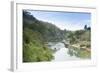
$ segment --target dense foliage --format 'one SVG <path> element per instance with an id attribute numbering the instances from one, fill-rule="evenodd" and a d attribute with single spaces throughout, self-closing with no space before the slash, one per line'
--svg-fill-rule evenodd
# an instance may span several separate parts
<path id="1" fill-rule="evenodd" d="M 49 49 L 45 44 L 46 42 L 52 40 L 56 40 L 57 38 L 57 42 L 59 38 L 63 38 L 59 36 L 60 37 L 56 36 L 62 33 L 57 33 L 61 30 L 60 29 L 53 25 L 49 23 L 41 21 L 38 20 L 29 13 L 25 11 L 23 11 L 23 62 L 34 62 L 45 61 L 49 61 L 53 59 L 54 58 L 52 52 L 53 54 L 53 50 Z"/>
<path id="2" fill-rule="evenodd" d="M 91 58 L 91 37 L 90 39 L 91 34 L 91 30 L 90 29 L 86 29 L 86 25 L 84 30 L 79 30 L 68 33 L 67 33 L 66 37 L 67 35 L 67 41 L 69 39 L 70 44 L 69 45 L 69 49 L 68 53 L 72 56 L 74 55 L 81 58 Z M 74 50 L 74 51 L 73 52 L 73 50 Z"/>

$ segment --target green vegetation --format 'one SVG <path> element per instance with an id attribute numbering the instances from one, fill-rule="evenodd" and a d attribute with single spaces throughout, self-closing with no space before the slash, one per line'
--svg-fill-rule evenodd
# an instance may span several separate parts
<path id="1" fill-rule="evenodd" d="M 23 32 L 23 61 L 26 62 L 33 62 L 46 61 L 51 61 L 49 60 L 53 59 L 52 53 L 53 53 L 51 49 L 47 48 L 42 42 L 42 40 L 41 36 L 38 32 L 34 32 L 31 30 L 27 28 L 25 28 Z"/>
<path id="2" fill-rule="evenodd" d="M 69 47 L 69 51 L 67 52 L 71 55 L 70 56 L 76 55 L 75 56 L 82 58 L 91 58 L 91 42 L 90 44 L 91 40 L 91 37 L 90 39 L 91 31 L 89 26 L 88 29 L 86 25 L 85 24 L 84 30 L 80 30 L 74 31 L 71 32 L 71 30 L 67 35 L 67 40 L 68 38 L 70 43 L 68 49 Z M 71 49 L 71 50 L 70 51 L 70 49 Z"/>
<path id="3" fill-rule="evenodd" d="M 57 50 L 53 50 L 47 47 L 46 43 L 51 42 L 62 42 L 62 40 L 69 41 L 70 44 L 68 46 L 69 50 L 68 53 L 72 56 L 74 55 L 81 58 L 90 58 L 91 56 L 91 43 L 90 45 L 91 39 L 90 37 L 91 33 L 90 35 L 91 30 L 90 30 L 91 28 L 86 26 L 85 24 L 84 29 L 84 30 L 71 31 L 65 30 L 67 29 L 63 30 L 62 30 L 56 26 L 54 24 L 42 21 L 41 21 L 37 19 L 32 15 L 28 12 L 24 10 L 23 11 L 23 62 L 33 62 L 48 61 L 52 61 L 50 60 L 54 59 L 53 53 L 57 52 L 55 51 Z"/>
<path id="4" fill-rule="evenodd" d="M 46 42 L 50 41 L 48 42 L 52 41 L 50 42 L 54 41 L 52 42 L 56 41 L 54 42 L 61 41 L 62 41 L 64 37 L 64 36 L 63 32 L 65 31 L 62 31 L 56 26 L 54 24 L 42 21 L 41 21 L 37 19 L 33 16 L 29 14 L 31 13 L 24 11 L 23 12 L 23 26 L 24 28 L 23 29 L 27 27 L 28 28 L 32 30 L 34 31 L 32 32 L 37 31 L 39 34 L 40 32 L 40 34 L 42 37 L 45 43 Z"/>
<path id="5" fill-rule="evenodd" d="M 38 20 L 31 15 L 30 14 L 30 13 L 24 11 L 23 14 L 23 62 L 35 62 L 46 61 L 50 61 L 54 58 L 52 54 L 53 54 L 53 50 L 52 50 L 45 45 L 44 43 L 49 40 L 48 39 L 48 38 L 45 37 L 47 36 L 43 34 L 48 31 L 45 30 L 47 30 L 44 26 L 43 22 L 38 21 Z"/>
<path id="6" fill-rule="evenodd" d="M 73 45 L 70 45 L 69 48 L 68 54 L 70 54 L 70 56 L 76 56 L 80 58 L 87 59 L 87 58 L 91 58 L 91 52 L 87 50 L 86 46 L 85 48 L 84 48 Z"/>

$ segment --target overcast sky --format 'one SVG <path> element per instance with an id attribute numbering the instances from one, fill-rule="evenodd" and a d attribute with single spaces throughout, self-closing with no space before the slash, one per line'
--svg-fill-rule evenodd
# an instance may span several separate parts
<path id="1" fill-rule="evenodd" d="M 91 22 L 91 14 L 89 13 L 85 13 L 71 12 L 59 12 L 45 11 L 33 11 L 35 10 L 31 11 L 33 10 L 29 11 L 28 9 L 28 13 L 29 12 L 35 17 L 40 20 L 52 23 L 54 24 L 61 29 L 64 30 L 64 29 L 69 30 L 77 30 L 84 29 L 84 27 L 85 25 L 90 26 L 91 24 L 90 20 Z"/>

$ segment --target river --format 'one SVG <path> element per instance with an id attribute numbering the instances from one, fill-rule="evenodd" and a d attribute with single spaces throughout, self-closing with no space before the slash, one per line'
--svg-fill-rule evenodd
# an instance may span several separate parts
<path id="1" fill-rule="evenodd" d="M 79 60 L 80 58 L 75 57 L 77 56 L 70 56 L 68 53 L 68 51 L 69 49 L 65 47 L 64 43 L 59 42 L 57 43 L 50 43 L 52 42 L 48 43 L 52 46 L 48 46 L 52 49 L 56 49 L 57 51 L 52 55 L 54 55 L 54 59 L 51 61 L 61 61 L 74 60 Z"/>

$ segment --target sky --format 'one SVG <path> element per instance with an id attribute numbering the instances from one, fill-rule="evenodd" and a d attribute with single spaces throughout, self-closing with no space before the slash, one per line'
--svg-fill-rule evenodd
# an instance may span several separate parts
<path id="1" fill-rule="evenodd" d="M 39 20 L 45 21 L 53 24 L 60 28 L 62 30 L 66 29 L 67 30 L 73 30 L 73 31 L 77 30 L 84 29 L 84 27 L 86 24 L 89 28 L 91 25 L 91 14 L 89 13 L 84 13 L 80 12 L 82 13 L 76 12 L 61 12 L 47 11 L 39 11 L 29 10 L 27 11 L 31 13 L 31 15 L 32 15 Z"/>

